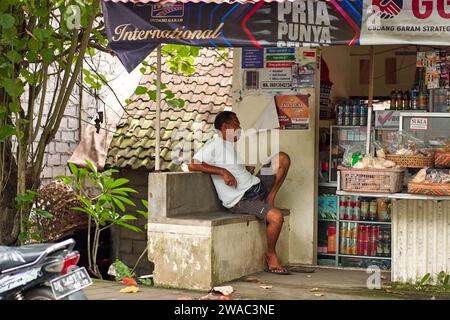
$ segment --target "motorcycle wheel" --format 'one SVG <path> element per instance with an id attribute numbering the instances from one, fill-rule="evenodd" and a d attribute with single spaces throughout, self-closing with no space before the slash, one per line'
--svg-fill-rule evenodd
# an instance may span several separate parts
<path id="1" fill-rule="evenodd" d="M 25 293 L 24 296 L 25 300 L 56 300 L 51 289 L 46 287 L 42 287 L 34 289 L 33 289 Z M 59 300 L 87 300 L 87 298 L 83 291 L 79 291 L 72 294 L 61 299 Z"/>

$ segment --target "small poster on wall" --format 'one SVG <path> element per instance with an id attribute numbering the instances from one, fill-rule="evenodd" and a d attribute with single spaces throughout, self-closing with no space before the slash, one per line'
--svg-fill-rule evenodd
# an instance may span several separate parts
<path id="1" fill-rule="evenodd" d="M 275 96 L 275 100 L 280 128 L 283 129 L 290 130 L 294 129 L 299 130 L 308 130 L 309 128 L 310 115 L 309 108 L 309 95 L 281 95 L 279 96 Z"/>

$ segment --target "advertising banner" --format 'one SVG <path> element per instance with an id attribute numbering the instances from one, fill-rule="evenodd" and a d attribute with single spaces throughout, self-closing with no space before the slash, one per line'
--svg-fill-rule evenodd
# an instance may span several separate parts
<path id="1" fill-rule="evenodd" d="M 360 43 L 361 45 L 384 44 L 410 44 L 433 45 L 448 45 L 450 42 L 450 2 L 447 0 L 364 0 Z"/>
<path id="2" fill-rule="evenodd" d="M 310 115 L 309 108 L 308 95 L 282 95 L 280 96 L 275 96 L 275 102 L 277 110 L 280 128 L 283 129 L 309 130 Z"/>
<path id="3" fill-rule="evenodd" d="M 109 44 L 130 73 L 159 43 L 169 43 L 213 47 L 241 47 L 258 48 L 315 46 L 336 44 L 349 45 L 358 45 L 360 31 L 362 2 L 349 0 L 297 0 L 283 2 L 231 3 L 177 3 L 157 4 L 153 3 L 141 4 L 114 2 L 110 1 L 102 2 L 102 7 Z M 273 60 L 274 64 L 282 62 Z M 290 63 L 286 58 L 283 62 Z"/>

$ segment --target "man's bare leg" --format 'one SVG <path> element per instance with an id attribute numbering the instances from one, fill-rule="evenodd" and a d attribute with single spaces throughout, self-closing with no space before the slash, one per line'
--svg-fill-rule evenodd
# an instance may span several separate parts
<path id="1" fill-rule="evenodd" d="M 268 265 L 269 269 L 275 272 L 280 272 L 284 271 L 280 263 L 276 254 L 276 244 L 280 234 L 283 222 L 283 215 L 280 209 L 276 208 L 272 208 L 267 215 L 267 223 L 268 223 L 266 231 L 267 233 L 267 245 L 268 249 L 266 253 L 266 261 Z"/>
<path id="2" fill-rule="evenodd" d="M 272 169 L 275 175 L 275 181 L 273 186 L 266 198 L 265 201 L 269 204 L 273 206 L 274 204 L 275 198 L 277 194 L 287 175 L 290 165 L 290 159 L 288 155 L 284 152 L 280 152 L 272 159 L 271 163 Z"/>

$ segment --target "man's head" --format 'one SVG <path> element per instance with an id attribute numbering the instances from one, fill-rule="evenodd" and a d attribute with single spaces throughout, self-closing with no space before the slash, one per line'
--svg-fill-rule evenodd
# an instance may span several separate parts
<path id="1" fill-rule="evenodd" d="M 221 132 L 223 139 L 229 141 L 237 141 L 239 138 L 241 133 L 241 129 L 239 120 L 237 116 L 234 112 L 228 111 L 223 111 L 218 114 L 215 119 L 214 123 L 214 127 Z"/>

